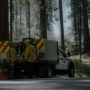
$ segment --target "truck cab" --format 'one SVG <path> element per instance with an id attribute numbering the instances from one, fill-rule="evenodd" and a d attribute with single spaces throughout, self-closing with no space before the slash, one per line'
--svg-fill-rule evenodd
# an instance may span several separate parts
<path id="1" fill-rule="evenodd" d="M 56 73 L 59 74 L 59 73 L 63 74 L 61 73 L 68 74 L 69 77 L 74 77 L 74 72 L 75 74 L 74 70 L 74 66 L 73 61 L 67 56 L 69 55 L 67 55 L 63 52 L 64 51 L 59 48 L 58 51 L 58 57 L 59 55 L 58 60 L 58 64 L 56 64 Z"/>

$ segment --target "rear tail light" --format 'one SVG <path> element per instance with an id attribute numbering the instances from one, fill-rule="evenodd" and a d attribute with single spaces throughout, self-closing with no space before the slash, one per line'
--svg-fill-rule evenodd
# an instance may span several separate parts
<path id="1" fill-rule="evenodd" d="M 0 65 L 0 68 L 3 68 L 3 65 Z"/>
<path id="2" fill-rule="evenodd" d="M 7 66 L 12 66 L 12 64 L 10 63 L 8 63 Z"/>
<path id="3" fill-rule="evenodd" d="M 26 64 L 26 61 L 25 61 L 20 64 Z"/>
<path id="4" fill-rule="evenodd" d="M 46 55 L 42 52 L 39 52 L 38 54 L 38 58 L 44 58 L 45 56 Z"/>

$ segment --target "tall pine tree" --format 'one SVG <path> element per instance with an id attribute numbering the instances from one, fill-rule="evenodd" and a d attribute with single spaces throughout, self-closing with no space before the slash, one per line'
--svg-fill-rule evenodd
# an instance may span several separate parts
<path id="1" fill-rule="evenodd" d="M 9 36 L 8 23 L 8 0 L 0 0 L 0 41 L 7 40 L 9 40 Z"/>
<path id="2" fill-rule="evenodd" d="M 65 48 L 64 37 L 64 30 L 63 19 L 63 15 L 62 4 L 62 0 L 59 0 L 59 4 L 60 12 L 60 19 L 61 31 L 61 47 L 65 52 Z"/>
<path id="3" fill-rule="evenodd" d="M 86 0 L 82 0 L 83 14 L 83 23 L 84 37 L 84 53 L 86 53 L 90 52 L 90 45 L 89 34 L 88 21 L 88 15 L 87 11 L 88 1 Z"/>
<path id="4" fill-rule="evenodd" d="M 47 33 L 46 22 L 47 24 L 46 19 L 46 0 L 41 0 L 40 9 L 40 22 L 41 34 L 42 39 L 43 38 L 47 38 Z"/>

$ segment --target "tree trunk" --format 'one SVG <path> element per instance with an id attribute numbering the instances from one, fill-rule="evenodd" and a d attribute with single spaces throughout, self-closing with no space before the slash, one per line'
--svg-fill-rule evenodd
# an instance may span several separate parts
<path id="1" fill-rule="evenodd" d="M 80 45 L 81 43 L 81 26 L 82 22 L 81 11 L 81 0 L 71 0 L 72 8 L 73 20 L 74 34 L 75 45 L 75 49 L 74 50 L 76 56 L 80 51 L 81 51 L 79 47 L 82 45 Z"/>
<path id="2" fill-rule="evenodd" d="M 61 47 L 65 52 L 65 48 L 64 37 L 64 30 L 63 19 L 63 15 L 62 4 L 62 0 L 59 0 L 59 4 L 60 12 L 60 19 L 61 31 Z"/>
<path id="3" fill-rule="evenodd" d="M 84 53 L 90 52 L 89 49 L 90 49 L 89 42 L 89 31 L 88 24 L 88 20 L 87 7 L 87 0 L 82 0 L 83 10 L 83 22 L 84 34 Z"/>
<path id="4" fill-rule="evenodd" d="M 17 32 L 18 28 L 18 21 L 17 23 L 18 19 L 18 9 L 17 4 L 17 0 L 16 1 L 16 6 L 15 4 L 16 11 L 15 9 L 16 19 L 15 27 L 16 31 L 16 39 L 18 35 L 18 30 Z"/>
<path id="5" fill-rule="evenodd" d="M 82 4 L 81 2 L 79 3 L 80 5 L 78 9 L 79 11 L 78 15 L 79 13 L 78 18 L 78 26 L 79 38 L 79 47 L 80 59 L 80 66 L 82 62 L 81 61 L 82 49 L 81 45 L 82 46 L 81 42 L 82 38 L 82 27 L 81 29 L 82 25 L 82 6 L 81 8 Z"/>
<path id="6" fill-rule="evenodd" d="M 46 21 L 46 0 L 41 0 L 40 13 L 40 22 L 41 34 L 41 38 L 45 38 L 46 39 L 47 38 L 47 34 Z"/>
<path id="7" fill-rule="evenodd" d="M 9 40 L 9 35 L 8 22 L 8 0 L 0 0 L 0 41 L 7 40 Z"/>
<path id="8" fill-rule="evenodd" d="M 13 24 L 12 26 L 13 18 L 13 7 L 12 0 L 10 0 L 10 41 L 12 44 L 12 34 Z"/>
<path id="9" fill-rule="evenodd" d="M 27 27 L 29 30 L 28 29 L 29 39 L 30 37 L 30 1 L 26 0 L 26 17 Z"/>

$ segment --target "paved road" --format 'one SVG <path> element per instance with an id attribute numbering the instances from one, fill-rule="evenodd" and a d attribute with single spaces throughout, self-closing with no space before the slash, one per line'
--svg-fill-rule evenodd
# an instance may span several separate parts
<path id="1" fill-rule="evenodd" d="M 21 80 L 7 81 L 0 81 L 0 90 L 90 90 L 90 79 L 62 79 L 56 78 L 58 79 L 54 78 L 52 79 L 35 79 L 25 80 Z"/>

